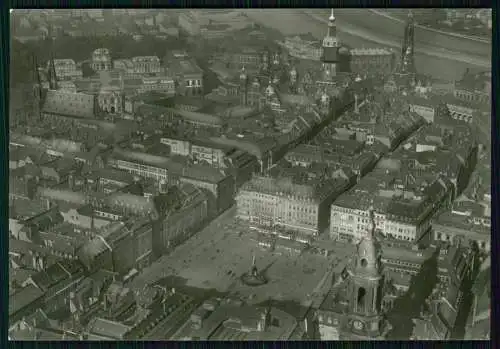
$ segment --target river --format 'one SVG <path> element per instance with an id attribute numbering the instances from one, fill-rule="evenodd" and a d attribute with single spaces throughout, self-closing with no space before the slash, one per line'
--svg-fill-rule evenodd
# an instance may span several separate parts
<path id="1" fill-rule="evenodd" d="M 430 75 L 438 79 L 450 81 L 459 79 L 467 68 L 487 70 L 491 65 L 491 59 L 487 59 L 488 51 L 484 50 L 475 55 L 468 51 L 462 55 L 443 47 L 439 49 L 416 39 L 416 50 L 415 61 L 418 72 Z M 399 54 L 398 48 L 401 44 L 403 35 L 403 24 L 395 22 L 389 29 L 387 33 L 382 32 L 381 28 L 371 31 L 367 30 L 366 24 L 363 28 L 357 24 L 359 20 L 353 21 L 354 10 L 349 10 L 347 20 L 342 19 L 344 9 L 340 9 L 338 14 L 337 23 L 338 38 L 343 42 L 352 47 L 368 48 L 385 47 L 394 47 Z M 282 10 L 251 10 L 245 11 L 248 17 L 261 24 L 278 30 L 284 35 L 289 35 L 305 33 L 310 33 L 320 41 L 327 32 L 327 24 L 297 9 L 284 9 Z M 328 18 L 328 11 L 322 10 L 311 10 L 314 15 Z M 433 49 L 433 55 L 422 53 L 423 49 Z M 375 21 L 376 14 L 370 15 L 371 21 Z M 356 10 L 358 13 L 365 10 Z M 386 21 L 390 20 L 380 16 Z M 439 40 L 445 40 L 441 36 Z M 479 64 L 473 64 L 474 60 Z M 391 31 L 399 30 L 395 33 Z"/>

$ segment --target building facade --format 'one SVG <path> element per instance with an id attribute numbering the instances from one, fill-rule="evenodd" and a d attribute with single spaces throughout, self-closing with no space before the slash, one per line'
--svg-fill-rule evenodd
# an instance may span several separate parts
<path id="1" fill-rule="evenodd" d="M 74 60 L 70 59 L 54 59 L 54 64 L 57 78 L 61 80 L 68 80 L 80 78 L 82 77 L 82 70 L 78 68 Z M 47 69 L 50 65 L 50 62 L 47 63 Z"/>
<path id="2" fill-rule="evenodd" d="M 392 73 L 395 67 L 395 59 L 396 57 L 394 52 L 388 49 L 376 48 L 366 49 L 356 48 L 350 50 L 349 54 L 350 64 L 350 72 L 362 75 L 369 74 L 374 72 L 384 74 L 384 75 Z"/>
<path id="3" fill-rule="evenodd" d="M 97 72 L 102 71 L 109 71 L 112 69 L 113 65 L 111 54 L 109 50 L 105 48 L 99 48 L 101 49 L 97 49 L 92 53 L 91 62 L 91 68 L 95 71 Z"/>
<path id="4" fill-rule="evenodd" d="M 331 201 L 348 186 L 343 182 L 328 183 L 321 195 L 315 195 L 315 188 L 311 185 L 294 183 L 291 178 L 276 178 L 260 176 L 255 176 L 241 187 L 236 198 L 238 217 L 260 227 L 267 227 L 272 229 L 278 227 L 295 232 L 304 233 L 310 235 L 319 235 L 328 225 L 328 208 Z"/>
<path id="5" fill-rule="evenodd" d="M 133 67 L 133 72 L 137 74 L 156 74 L 161 72 L 161 68 L 160 59 L 156 56 L 138 56 L 131 59 Z"/>

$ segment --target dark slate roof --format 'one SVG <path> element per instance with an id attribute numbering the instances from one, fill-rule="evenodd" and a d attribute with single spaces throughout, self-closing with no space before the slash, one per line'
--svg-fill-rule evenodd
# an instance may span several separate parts
<path id="1" fill-rule="evenodd" d="M 78 273 L 83 271 L 83 265 L 78 261 L 64 260 L 56 263 L 52 265 L 48 268 L 33 275 L 31 278 L 34 283 L 37 287 L 45 292 L 49 289 L 57 284 L 62 281 L 70 278 L 74 275 Z"/>
<path id="2" fill-rule="evenodd" d="M 9 316 L 12 316 L 25 307 L 40 299 L 44 295 L 43 291 L 32 285 L 28 285 L 9 297 Z"/>

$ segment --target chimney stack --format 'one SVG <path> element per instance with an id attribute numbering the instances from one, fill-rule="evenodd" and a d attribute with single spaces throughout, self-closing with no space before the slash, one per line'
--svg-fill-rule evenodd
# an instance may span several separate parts
<path id="1" fill-rule="evenodd" d="M 358 98 L 359 98 L 357 94 L 354 94 L 355 102 L 355 104 L 354 109 L 355 113 L 359 113 Z"/>

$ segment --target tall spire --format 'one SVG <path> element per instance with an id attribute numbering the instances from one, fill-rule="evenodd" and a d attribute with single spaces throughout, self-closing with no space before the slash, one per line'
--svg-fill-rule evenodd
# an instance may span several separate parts
<path id="1" fill-rule="evenodd" d="M 332 7 L 331 12 L 331 14 L 329 18 L 329 25 L 335 25 L 335 20 L 334 11 Z"/>
<path id="2" fill-rule="evenodd" d="M 40 76 L 38 68 L 39 68 L 38 65 L 37 59 L 35 55 L 34 54 L 32 58 L 33 66 L 33 83 L 36 84 L 41 84 Z"/>
<path id="3" fill-rule="evenodd" d="M 328 29 L 328 34 L 327 36 L 331 37 L 335 37 L 336 35 L 336 17 L 335 19 L 333 8 L 331 10 L 331 14 L 329 18 Z"/>
<path id="4" fill-rule="evenodd" d="M 408 16 L 404 32 L 404 37 L 403 41 L 400 66 L 403 73 L 415 73 L 414 54 L 414 23 L 413 14 L 410 9 Z"/>
<path id="5" fill-rule="evenodd" d="M 375 235 L 376 224 L 375 219 L 374 209 L 372 205 L 369 209 L 369 218 L 370 220 L 367 232 L 367 236 L 369 239 L 373 239 Z"/>
<path id="6" fill-rule="evenodd" d="M 54 60 L 53 54 L 52 54 L 50 59 L 48 76 L 49 80 L 49 88 L 52 90 L 56 90 L 57 88 L 57 79 Z"/>

